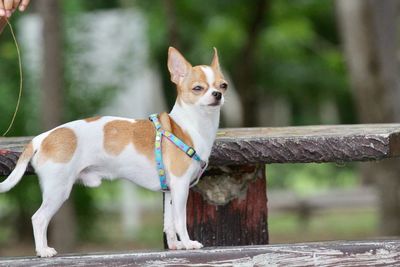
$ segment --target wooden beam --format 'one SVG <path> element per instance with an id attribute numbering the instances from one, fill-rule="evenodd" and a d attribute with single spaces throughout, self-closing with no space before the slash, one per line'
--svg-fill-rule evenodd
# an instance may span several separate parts
<path id="1" fill-rule="evenodd" d="M 260 128 L 244 128 L 220 129 L 210 158 L 210 166 L 258 164 L 263 163 L 298 163 L 321 162 L 338 162 L 380 160 L 400 156 L 400 124 L 360 124 L 356 125 L 311 126 Z M 8 175 L 13 167 L 13 163 L 18 157 L 23 148 L 31 138 L 26 136 L 16 138 L 0 138 L 0 175 Z"/>
<path id="2" fill-rule="evenodd" d="M 311 126 L 287 127 L 220 129 L 213 151 L 210 162 L 214 165 L 237 165 L 253 163 L 283 163 L 338 162 L 356 161 L 379 160 L 386 158 L 396 157 L 400 156 L 400 124 L 361 124 L 355 125 Z"/>
<path id="3" fill-rule="evenodd" d="M 0 137 L 0 175 L 9 175 L 14 168 L 21 152 L 26 144 L 33 138 L 29 137 Z M 26 174 L 33 174 L 34 172 L 32 166 L 29 166 L 27 170 Z"/>
<path id="4" fill-rule="evenodd" d="M 233 247 L 207 248 L 199 250 L 181 251 L 162 251 L 132 252 L 109 254 L 69 255 L 63 255 L 52 258 L 23 257 L 15 258 L 0 258 L 0 266 L 7 266 L 96 266 L 359 266 L 400 266 L 400 240 L 379 240 L 377 241 L 345 241 L 274 245 Z"/>

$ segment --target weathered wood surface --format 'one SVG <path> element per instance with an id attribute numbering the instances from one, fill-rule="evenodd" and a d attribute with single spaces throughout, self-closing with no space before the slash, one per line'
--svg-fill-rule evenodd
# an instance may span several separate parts
<path id="1" fill-rule="evenodd" d="M 0 140 L 0 175 L 9 175 L 14 168 L 17 161 L 21 152 L 26 144 L 31 140 L 31 137 L 22 137 L 6 138 L 2 137 Z M 26 173 L 31 175 L 33 172 L 33 167 L 29 166 Z"/>
<path id="2" fill-rule="evenodd" d="M 346 241 L 307 243 L 284 245 L 278 245 L 208 248 L 199 250 L 185 251 L 132 252 L 113 254 L 69 255 L 63 255 L 47 259 L 31 257 L 9 258 L 0 258 L 0 266 L 123 266 L 222 266 L 344 266 L 400 266 L 400 240 L 382 240 L 380 241 Z"/>
<path id="3" fill-rule="evenodd" d="M 269 163 L 281 163 L 334 162 L 378 160 L 400 156 L 400 124 L 361 124 L 356 125 L 312 126 L 293 127 L 221 129 L 218 133 L 210 160 L 211 166 L 234 165 Z M 12 167 L 11 162 L 16 160 L 24 145 L 30 140 L 29 136 L 20 138 L 0 138 L 0 175 L 8 175 Z"/>
<path id="4" fill-rule="evenodd" d="M 215 144 L 211 158 L 211 162 L 216 165 L 227 165 L 249 163 L 297 163 L 320 162 L 336 162 L 357 161 L 378 160 L 387 158 L 400 156 L 400 124 L 360 124 L 354 125 L 312 126 L 290 127 L 221 129 Z"/>

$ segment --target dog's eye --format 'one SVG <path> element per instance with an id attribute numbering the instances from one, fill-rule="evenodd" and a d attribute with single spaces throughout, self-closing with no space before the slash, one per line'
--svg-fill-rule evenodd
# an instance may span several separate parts
<path id="1" fill-rule="evenodd" d="M 228 84 L 224 82 L 225 83 L 221 83 L 220 88 L 223 89 L 227 89 L 228 88 Z"/>
<path id="2" fill-rule="evenodd" d="M 195 91 L 202 91 L 204 88 L 201 86 L 196 86 L 192 89 Z"/>

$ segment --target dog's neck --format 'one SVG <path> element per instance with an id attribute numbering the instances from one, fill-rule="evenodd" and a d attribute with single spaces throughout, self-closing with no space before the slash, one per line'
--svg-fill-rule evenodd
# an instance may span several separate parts
<path id="1" fill-rule="evenodd" d="M 214 108 L 202 107 L 191 105 L 186 104 L 181 101 L 177 101 L 169 114 L 174 121 L 184 130 L 190 135 L 193 140 L 195 149 L 199 153 L 201 157 L 208 158 L 211 152 L 211 149 L 215 139 L 219 124 L 220 112 L 220 108 L 218 107 Z"/>

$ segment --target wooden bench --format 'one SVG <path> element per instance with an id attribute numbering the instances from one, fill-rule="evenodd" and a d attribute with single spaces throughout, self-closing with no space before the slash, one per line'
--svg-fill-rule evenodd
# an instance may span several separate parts
<path id="1" fill-rule="evenodd" d="M 222 266 L 334 266 L 398 266 L 400 262 L 400 242 L 395 240 L 373 241 L 322 242 L 282 245 L 246 246 L 210 248 L 188 251 L 159 251 L 133 252 L 79 255 L 63 255 L 52 258 L 19 257 L 15 258 L 0 258 L 0 265 L 12 267 L 49 266 Z"/>
<path id="2" fill-rule="evenodd" d="M 400 156 L 400 124 L 374 124 L 367 125 L 313 126 L 297 127 L 220 129 L 210 160 L 210 167 L 198 185 L 191 190 L 188 202 L 188 229 L 191 237 L 200 241 L 208 247 L 256 245 L 268 245 L 266 177 L 266 164 L 273 163 L 345 162 L 379 160 Z M 0 175 L 8 175 L 13 168 L 23 147 L 30 139 L 28 136 L 19 138 L 0 138 Z M 335 245 L 327 244 L 304 245 L 304 250 L 320 247 L 324 249 Z M 255 247 L 269 253 L 278 246 Z M 179 252 L 179 255 L 202 255 L 201 252 Z M 235 248 L 224 248 L 216 251 L 225 251 L 233 255 Z M 288 245 L 284 250 L 298 249 L 300 245 Z M 357 247 L 359 243 L 340 243 L 344 246 Z M 399 260 L 398 241 L 393 241 L 397 246 L 393 253 L 397 253 L 396 259 Z M 244 253 L 252 253 L 243 248 Z M 170 255 L 175 252 L 162 252 Z M 365 247 L 360 245 L 363 252 Z M 386 242 L 379 243 L 384 246 Z M 32 168 L 27 170 L 32 173 Z M 254 251 L 250 246 L 249 250 Z M 317 258 L 321 256 L 317 253 Z M 346 256 L 345 252 L 342 258 Z"/>

